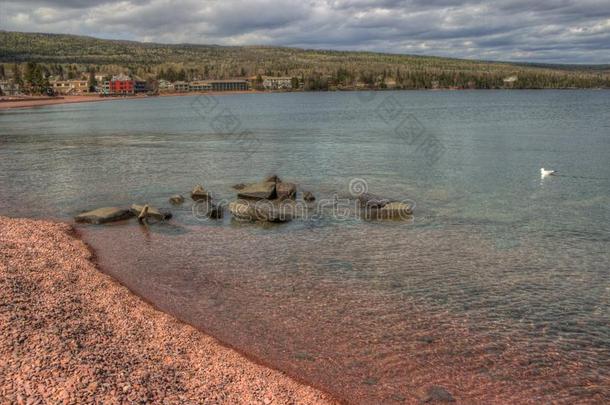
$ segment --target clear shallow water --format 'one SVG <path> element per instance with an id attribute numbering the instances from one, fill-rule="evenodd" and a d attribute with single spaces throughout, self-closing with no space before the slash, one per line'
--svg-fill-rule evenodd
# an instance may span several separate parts
<path id="1" fill-rule="evenodd" d="M 234 196 L 231 185 L 276 173 L 315 192 L 318 198 L 347 197 L 350 178 L 366 179 L 370 191 L 416 201 L 414 223 L 386 223 L 320 218 L 268 227 L 236 223 L 227 218 L 215 224 L 194 219 L 190 203 L 175 209 L 172 223 L 143 229 L 133 223 L 79 229 L 96 251 L 103 269 L 153 303 L 249 354 L 356 403 L 416 401 L 430 385 L 443 385 L 461 401 L 599 402 L 610 395 L 609 259 L 610 221 L 610 93 L 597 91 L 414 92 L 236 95 L 207 98 L 186 97 L 57 106 L 29 110 L 0 112 L 0 215 L 67 218 L 87 208 L 147 201 L 162 207 L 173 192 L 185 193 L 200 182 L 222 199 Z M 415 119 L 444 146 L 446 152 L 435 163 L 393 130 L 405 117 L 410 124 Z M 539 167 L 558 169 L 562 175 L 540 181 Z M 397 114 L 389 114 L 379 107 L 390 105 Z"/>

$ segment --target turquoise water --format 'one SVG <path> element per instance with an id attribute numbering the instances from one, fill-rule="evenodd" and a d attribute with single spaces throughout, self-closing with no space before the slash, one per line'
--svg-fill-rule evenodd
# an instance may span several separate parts
<path id="1" fill-rule="evenodd" d="M 337 218 L 325 207 L 320 215 L 283 225 L 263 227 L 230 220 L 206 221 L 193 214 L 191 202 L 173 210 L 173 221 L 143 229 L 133 222 L 103 227 L 78 227 L 85 239 L 94 247 L 104 270 L 163 309 L 195 325 L 248 354 L 354 403 L 419 401 L 429 385 L 442 385 L 462 401 L 597 402 L 610 396 L 610 283 L 609 264 L 610 218 L 610 93 L 603 91 L 466 91 L 454 92 L 302 93 L 157 98 L 55 106 L 0 112 L 0 215 L 69 219 L 80 211 L 101 206 L 145 202 L 168 207 L 167 197 L 202 183 L 220 200 L 234 198 L 233 184 L 257 180 L 274 172 L 314 192 L 320 201 L 351 198 L 349 183 L 356 178 L 372 192 L 416 202 L 413 222 L 370 222 L 352 216 Z M 559 170 L 557 176 L 540 179 L 540 167 Z"/>

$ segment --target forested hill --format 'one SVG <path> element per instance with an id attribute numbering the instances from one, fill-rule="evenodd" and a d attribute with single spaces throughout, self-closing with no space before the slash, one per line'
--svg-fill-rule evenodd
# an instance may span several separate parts
<path id="1" fill-rule="evenodd" d="M 62 73 L 68 67 L 73 70 L 115 73 L 119 70 L 142 77 L 159 78 L 166 76 L 168 71 L 178 79 L 216 79 L 260 75 L 296 77 L 312 86 L 346 88 L 357 86 L 372 87 L 423 88 L 439 87 L 476 88 L 498 88 L 502 87 L 535 88 L 610 87 L 610 66 L 572 66 L 523 64 L 364 52 L 309 50 L 282 47 L 250 46 L 231 47 L 227 46 L 181 44 L 174 45 L 98 39 L 90 37 L 58 34 L 26 33 L 0 31 L 0 62 L 9 67 L 15 63 L 35 62 L 45 65 L 52 75 L 61 67 Z M 516 81 L 504 80 L 516 76 Z"/>

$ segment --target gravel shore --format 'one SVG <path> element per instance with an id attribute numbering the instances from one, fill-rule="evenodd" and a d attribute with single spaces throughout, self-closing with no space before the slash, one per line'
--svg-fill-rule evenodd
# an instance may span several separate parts
<path id="1" fill-rule="evenodd" d="M 92 262 L 92 253 L 67 224 L 25 219 L 12 219 L 0 216 L 0 397 L 0 403 L 113 403 L 136 402 L 142 403 L 313 404 L 334 403 L 329 396 L 294 380 L 279 372 L 254 363 L 235 351 L 223 346 L 216 340 L 156 309 L 98 270 Z"/>
<path id="2" fill-rule="evenodd" d="M 113 100 L 113 98 L 105 98 L 91 95 L 93 96 L 65 96 L 56 98 L 46 97 L 37 98 L 33 97 L 31 98 L 27 97 L 20 99 L 4 99 L 0 100 L 0 110 L 9 109 L 16 109 L 38 107 L 42 106 L 66 104 L 90 102 L 96 102 Z"/>

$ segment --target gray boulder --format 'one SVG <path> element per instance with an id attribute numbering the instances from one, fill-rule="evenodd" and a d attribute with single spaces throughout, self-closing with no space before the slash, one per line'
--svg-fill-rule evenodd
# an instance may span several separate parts
<path id="1" fill-rule="evenodd" d="M 127 209 L 120 208 L 114 207 L 103 207 L 90 211 L 82 213 L 78 215 L 74 218 L 76 222 L 83 223 L 100 224 L 128 219 L 134 216 L 134 213 Z"/>
<path id="2" fill-rule="evenodd" d="M 308 191 L 304 191 L 303 194 L 303 200 L 307 202 L 310 202 L 315 201 L 315 197 L 312 192 Z"/>
<path id="3" fill-rule="evenodd" d="M 224 211 L 222 206 L 214 204 L 210 204 L 210 206 L 207 213 L 208 217 L 212 218 L 213 219 L 221 219 L 223 216 L 223 211 Z"/>
<path id="4" fill-rule="evenodd" d="M 261 182 L 247 185 L 238 192 L 238 198 L 249 199 L 274 199 L 276 196 L 276 182 Z"/>
<path id="5" fill-rule="evenodd" d="M 379 215 L 381 219 L 404 219 L 410 217 L 412 214 L 412 209 L 410 205 L 406 203 L 402 202 L 395 201 L 385 204 L 379 211 Z"/>
<path id="6" fill-rule="evenodd" d="M 364 193 L 360 195 L 359 194 L 358 198 L 360 205 L 367 208 L 381 208 L 392 201 L 370 193 Z"/>
<path id="7" fill-rule="evenodd" d="M 294 214 L 295 209 L 293 203 L 274 201 L 266 201 L 262 200 L 258 201 L 240 199 L 229 203 L 229 210 L 234 217 L 243 220 L 274 222 L 286 222 L 291 220 Z"/>
<path id="8" fill-rule="evenodd" d="M 287 182 L 277 182 L 276 185 L 276 195 L 279 200 L 292 199 L 296 198 L 297 189 L 296 184 Z"/>
<path id="9" fill-rule="evenodd" d="M 214 219 L 218 219 L 222 218 L 223 214 L 223 206 L 213 203 L 211 199 L 209 200 L 204 200 L 196 201 L 193 206 L 192 209 L 193 214 L 198 218 L 206 217 Z"/>
<path id="10" fill-rule="evenodd" d="M 204 203 L 203 202 L 204 206 L 200 208 L 198 206 L 198 209 L 203 209 L 205 213 L 206 216 L 212 219 L 221 219 L 223 215 L 223 210 L 224 212 L 222 205 L 218 205 L 211 202 L 212 201 L 208 201 Z"/>
<path id="11" fill-rule="evenodd" d="M 148 206 L 148 209 L 146 213 L 146 217 L 147 217 L 159 220 L 166 220 L 171 219 L 172 215 L 169 211 Z M 145 205 L 132 204 L 130 211 L 136 216 L 140 216 L 145 206 Z"/>
<path id="12" fill-rule="evenodd" d="M 174 205 L 178 205 L 183 203 L 185 200 L 185 199 L 182 195 L 178 194 L 177 194 L 175 195 L 174 195 L 169 198 L 169 202 Z"/>
<path id="13" fill-rule="evenodd" d="M 412 208 L 410 204 L 403 202 L 385 198 L 369 193 L 364 193 L 358 197 L 359 202 L 363 210 L 362 215 L 368 219 L 407 219 L 411 217 L 412 213 Z"/>
<path id="14" fill-rule="evenodd" d="M 382 208 L 374 207 L 363 207 L 360 212 L 362 217 L 369 220 L 392 219 L 410 219 L 412 216 L 412 209 L 410 205 L 403 202 L 394 201 L 386 204 Z"/>
<path id="15" fill-rule="evenodd" d="M 191 192 L 191 197 L 194 201 L 205 200 L 209 199 L 210 197 L 209 193 L 206 191 L 202 185 L 196 185 Z"/>

